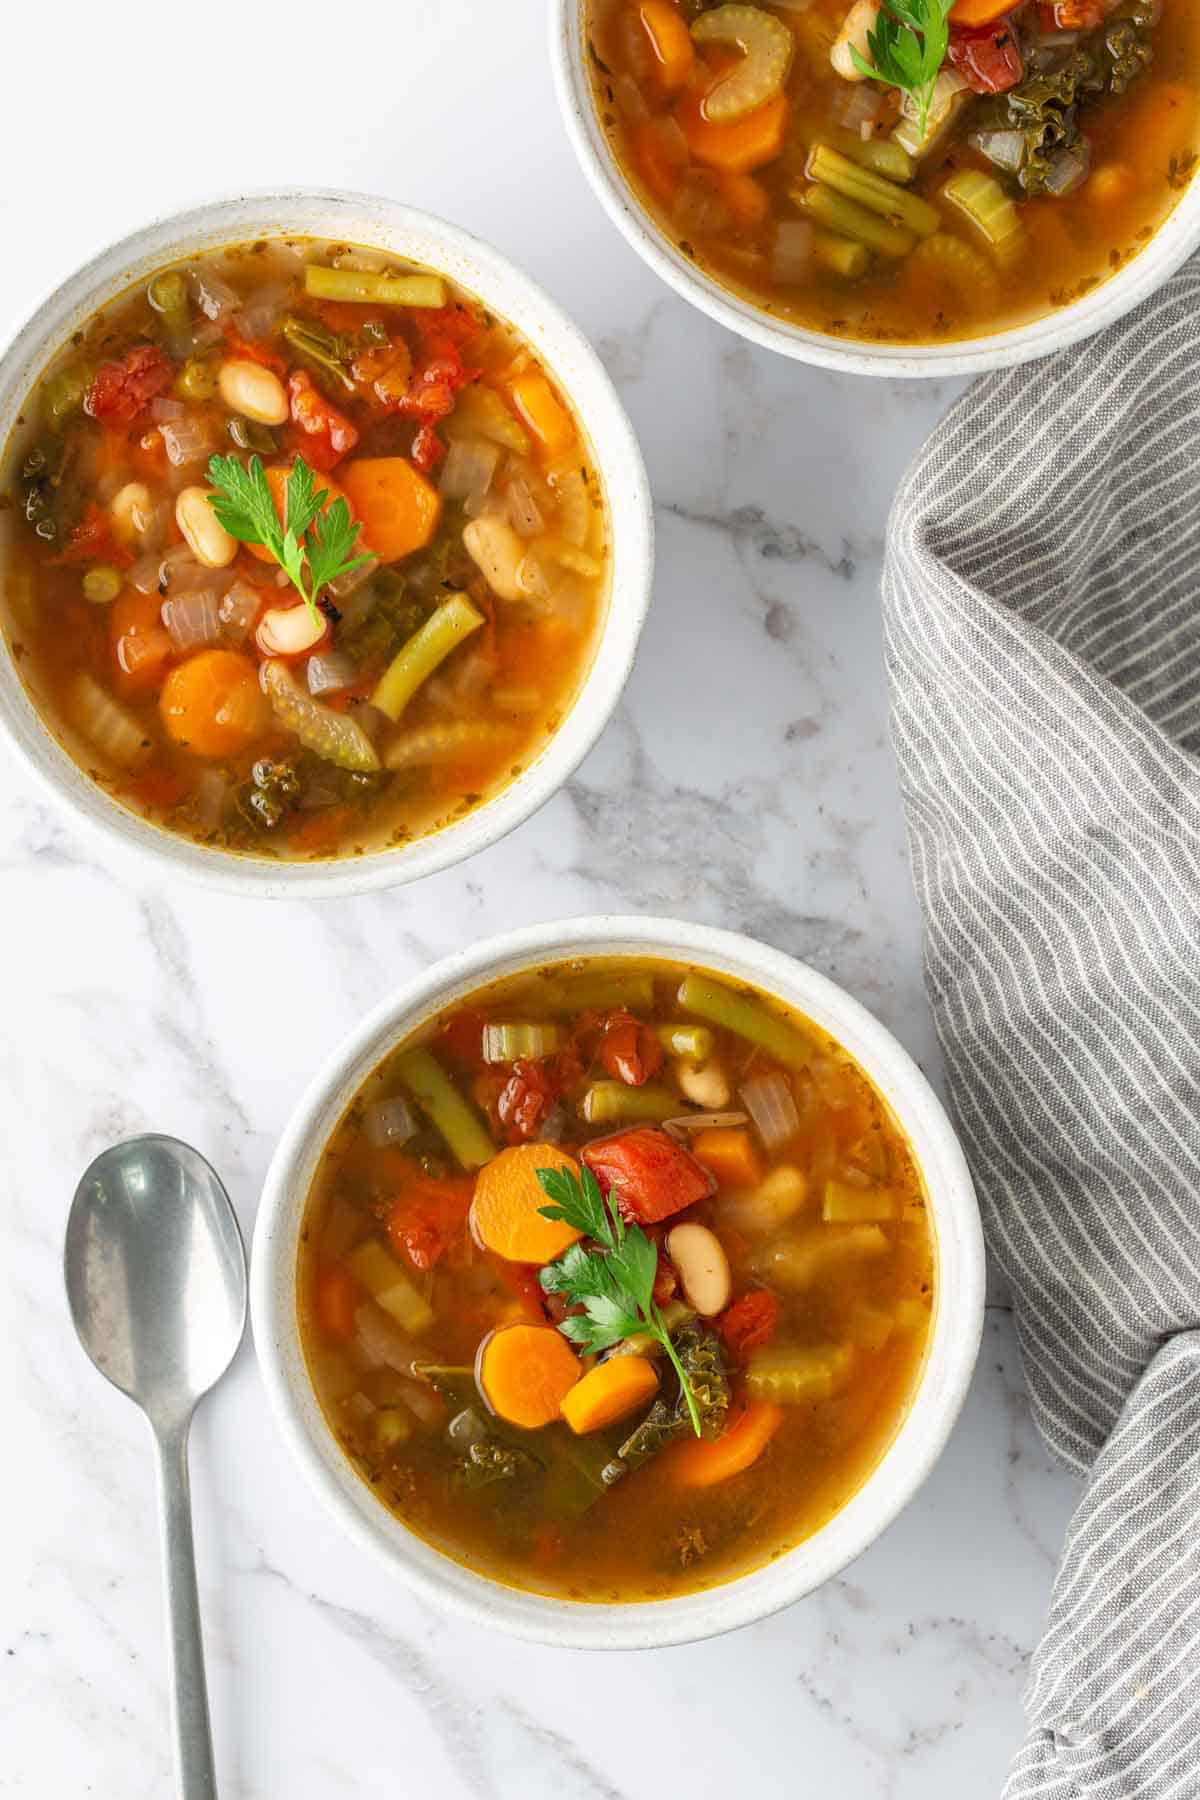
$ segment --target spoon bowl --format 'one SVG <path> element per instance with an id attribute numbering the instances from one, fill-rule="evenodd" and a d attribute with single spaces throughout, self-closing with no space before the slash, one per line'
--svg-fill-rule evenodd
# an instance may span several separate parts
<path id="1" fill-rule="evenodd" d="M 191 1418 L 198 1400 L 222 1377 L 243 1336 L 247 1301 L 246 1259 L 236 1217 L 220 1178 L 198 1152 L 170 1137 L 147 1134 L 108 1149 L 89 1166 L 77 1187 L 67 1225 L 64 1264 L 69 1305 L 79 1339 L 98 1370 L 145 1412 L 155 1437 L 162 1522 L 178 1788 L 183 1800 L 215 1800 L 216 1791 L 192 1536 L 187 1446 Z"/>

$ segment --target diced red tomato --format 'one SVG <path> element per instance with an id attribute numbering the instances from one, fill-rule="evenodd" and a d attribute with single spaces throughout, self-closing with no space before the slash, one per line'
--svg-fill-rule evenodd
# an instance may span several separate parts
<path id="1" fill-rule="evenodd" d="M 992 94 L 1007 91 L 1020 83 L 1024 75 L 1024 63 L 1019 41 L 1009 19 L 1005 17 L 980 30 L 954 30 L 950 35 L 949 58 L 973 91 L 980 94 Z"/>
<path id="2" fill-rule="evenodd" d="M 652 1295 L 654 1303 L 659 1306 L 663 1306 L 673 1298 L 678 1288 L 678 1276 L 673 1264 L 660 1247 Z"/>
<path id="3" fill-rule="evenodd" d="M 448 1250 L 463 1239 L 474 1186 L 472 1179 L 451 1177 L 439 1180 L 429 1176 L 409 1158 L 397 1158 L 397 1165 L 400 1181 L 400 1193 L 388 1210 L 385 1223 L 392 1247 L 422 1273 L 432 1269 Z"/>
<path id="4" fill-rule="evenodd" d="M 172 386 L 175 376 L 174 365 L 159 347 L 149 344 L 135 346 L 122 359 L 102 364 L 97 370 L 84 398 L 84 409 L 92 418 L 115 423 L 130 423 L 146 408 L 151 400 L 163 394 Z"/>
<path id="5" fill-rule="evenodd" d="M 361 1296 L 359 1285 L 343 1264 L 325 1263 L 318 1269 L 314 1290 L 314 1310 L 319 1331 L 330 1341 L 343 1344 L 351 1342 L 355 1334 L 355 1315 Z"/>
<path id="6" fill-rule="evenodd" d="M 287 369 L 286 359 L 260 342 L 243 338 L 230 324 L 224 327 L 225 342 L 231 358 L 251 361 L 268 368 L 282 377 Z"/>
<path id="7" fill-rule="evenodd" d="M 557 1090 L 543 1062 L 521 1059 L 514 1063 L 512 1073 L 498 1097 L 497 1116 L 511 1142 L 526 1141 L 537 1134 L 558 1097 Z"/>
<path id="8" fill-rule="evenodd" d="M 288 384 L 292 421 L 306 437 L 304 452 L 307 461 L 322 472 L 328 472 L 356 446 L 359 434 L 352 422 L 328 401 L 305 371 L 299 370 L 289 375 Z"/>
<path id="9" fill-rule="evenodd" d="M 716 1320 L 717 1327 L 732 1357 L 740 1361 L 752 1350 L 764 1347 L 772 1337 L 778 1321 L 779 1305 L 774 1295 L 765 1289 L 757 1289 L 741 1295 Z"/>
<path id="10" fill-rule="evenodd" d="M 131 553 L 114 541 L 108 512 L 92 500 L 87 505 L 82 517 L 72 530 L 69 543 L 51 560 L 56 563 L 67 564 L 96 561 L 107 562 L 119 568 L 127 567 L 133 561 Z"/>
<path id="11" fill-rule="evenodd" d="M 467 1008 L 456 1012 L 443 1026 L 439 1032 L 437 1041 L 439 1050 L 444 1050 L 460 1065 L 473 1069 L 479 1066 L 482 1059 L 483 1030 L 486 1023 L 486 1015 L 478 1009 Z"/>
<path id="12" fill-rule="evenodd" d="M 603 1193 L 611 1194 L 625 1219 L 643 1224 L 658 1222 L 711 1195 L 716 1187 L 712 1177 L 690 1153 L 657 1127 L 639 1127 L 588 1144 L 582 1152 L 583 1161 L 591 1168 Z"/>
<path id="13" fill-rule="evenodd" d="M 431 424 L 423 424 L 414 438 L 410 455 L 413 463 L 422 473 L 427 473 L 439 464 L 446 455 L 446 445 Z"/>
<path id="14" fill-rule="evenodd" d="M 616 1079 L 630 1086 L 641 1086 L 661 1068 L 663 1061 L 662 1047 L 653 1029 L 639 1021 L 631 1012 L 620 1010 L 609 1015 L 598 1049 L 598 1057 L 605 1070 Z"/>

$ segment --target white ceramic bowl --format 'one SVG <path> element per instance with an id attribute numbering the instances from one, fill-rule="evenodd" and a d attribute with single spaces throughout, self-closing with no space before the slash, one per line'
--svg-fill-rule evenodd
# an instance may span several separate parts
<path id="1" fill-rule="evenodd" d="M 254 1236 L 251 1275 L 252 1320 L 259 1363 L 278 1425 L 308 1480 L 347 1534 L 425 1598 L 515 1636 L 562 1646 L 630 1649 L 675 1644 L 718 1634 L 780 1610 L 831 1577 L 874 1541 L 915 1493 L 939 1456 L 965 1397 L 980 1342 L 984 1299 L 984 1256 L 977 1204 L 964 1157 L 939 1101 L 906 1051 L 856 1000 L 811 968 L 740 935 L 672 920 L 595 917 L 558 921 L 503 935 L 443 960 L 376 1009 L 331 1057 L 300 1102 L 269 1167 Z M 937 1246 L 937 1305 L 926 1363 L 908 1413 L 875 1470 L 853 1499 L 819 1532 L 769 1565 L 709 1591 L 657 1603 L 577 1604 L 524 1592 L 483 1578 L 433 1549 L 388 1512 L 352 1468 L 321 1414 L 305 1365 L 298 1333 L 295 1281 L 299 1232 L 305 1199 L 323 1148 L 363 1080 L 403 1036 L 489 979 L 587 954 L 649 955 L 698 964 L 778 996 L 826 1028 L 868 1072 L 909 1136 L 927 1185 Z"/>
<path id="2" fill-rule="evenodd" d="M 616 161 L 593 102 L 583 19 L 585 0 L 549 0 L 551 47 L 559 102 L 571 141 L 584 171 L 605 210 L 638 254 L 684 299 L 751 342 L 802 361 L 859 374 L 898 377 L 955 377 L 997 369 L 1049 355 L 1089 336 L 1118 319 L 1159 288 L 1200 244 L 1200 178 L 1193 181 L 1172 214 L 1141 252 L 1114 277 L 1067 306 L 1020 327 L 944 344 L 875 344 L 836 337 L 774 318 L 711 278 L 662 231 L 634 193 Z"/>
<path id="3" fill-rule="evenodd" d="M 213 886 L 254 896 L 299 898 L 337 896 L 411 881 L 449 866 L 494 843 L 532 814 L 562 785 L 597 739 L 616 705 L 630 671 L 649 600 L 653 562 L 653 523 L 647 479 L 637 440 L 611 382 L 589 343 L 539 286 L 495 250 L 452 224 L 384 198 L 349 193 L 300 190 L 225 198 L 158 220 L 95 257 L 57 290 L 20 331 L 0 362 L 0 449 L 4 446 L 33 383 L 56 351 L 107 301 L 167 262 L 229 244 L 279 236 L 307 236 L 363 243 L 442 271 L 521 331 L 571 400 L 589 439 L 605 489 L 611 522 L 612 568 L 607 616 L 586 681 L 559 729 L 521 775 L 493 799 L 441 830 L 397 849 L 322 863 L 286 863 L 205 848 L 137 817 L 88 779 L 43 723 L 15 672 L 7 647 L 0 643 L 0 730 L 79 818 L 102 832 L 109 845 L 151 855 L 159 865 Z M 6 553 L 5 532 L 14 529 L 12 513 L 0 515 L 0 580 Z"/>

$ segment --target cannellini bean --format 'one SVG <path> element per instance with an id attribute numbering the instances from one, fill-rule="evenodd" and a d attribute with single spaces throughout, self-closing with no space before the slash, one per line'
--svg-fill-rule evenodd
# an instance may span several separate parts
<path id="1" fill-rule="evenodd" d="M 148 487 L 143 482 L 131 481 L 117 491 L 110 503 L 110 516 L 114 534 L 120 543 L 128 545 L 141 537 L 151 522 L 153 514 L 151 498 Z"/>
<path id="2" fill-rule="evenodd" d="M 525 598 L 525 591 L 518 579 L 518 571 L 527 554 L 527 545 L 506 520 L 497 516 L 484 516 L 473 520 L 463 530 L 463 544 L 498 597 L 508 601 L 517 601 Z"/>
<path id="3" fill-rule="evenodd" d="M 707 1111 L 722 1111 L 729 1105 L 730 1086 L 722 1064 L 715 1058 L 701 1064 L 690 1058 L 677 1058 L 674 1062 L 674 1070 L 680 1090 L 687 1099 Z"/>
<path id="4" fill-rule="evenodd" d="M 226 531 L 209 504 L 209 497 L 215 490 L 197 485 L 183 488 L 176 500 L 176 520 L 192 553 L 198 562 L 209 568 L 227 567 L 237 555 L 238 547 L 236 540 Z"/>
<path id="5" fill-rule="evenodd" d="M 283 424 L 289 416 L 289 404 L 286 392 L 278 377 L 269 369 L 248 359 L 235 359 L 224 362 L 219 372 L 218 386 L 221 397 L 229 408 L 252 421 L 271 426 Z"/>
<path id="6" fill-rule="evenodd" d="M 328 632 L 328 623 L 323 615 L 301 602 L 281 608 L 270 608 L 263 614 L 255 633 L 256 646 L 266 656 L 291 656 L 305 654 L 325 638 Z"/>
<path id="7" fill-rule="evenodd" d="M 845 79 L 857 82 L 867 78 L 855 65 L 851 52 L 856 49 L 866 60 L 871 61 L 868 34 L 876 28 L 880 9 L 879 0 L 855 0 L 846 15 L 841 28 L 831 48 L 830 59 L 835 71 Z"/>
<path id="8" fill-rule="evenodd" d="M 708 1227 L 695 1223 L 684 1223 L 671 1230 L 666 1237 L 667 1252 L 678 1274 L 684 1296 L 690 1306 L 701 1316 L 710 1317 L 722 1311 L 728 1303 L 731 1290 L 731 1278 L 728 1260 L 720 1241 Z"/>

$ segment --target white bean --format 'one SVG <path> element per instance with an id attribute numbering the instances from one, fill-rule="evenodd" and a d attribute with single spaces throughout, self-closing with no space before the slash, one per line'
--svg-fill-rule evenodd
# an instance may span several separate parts
<path id="1" fill-rule="evenodd" d="M 238 544 L 220 522 L 209 503 L 209 496 L 216 490 L 192 484 L 181 491 L 176 500 L 176 520 L 190 549 L 198 562 L 209 568 L 227 567 L 237 555 Z"/>
<path id="2" fill-rule="evenodd" d="M 880 8 L 879 0 L 855 0 L 846 15 L 841 28 L 831 48 L 830 59 L 835 71 L 846 80 L 857 82 L 867 78 L 854 62 L 851 51 L 856 49 L 866 61 L 871 62 L 868 34 L 876 29 Z"/>
<path id="3" fill-rule="evenodd" d="M 518 601 L 526 597 L 517 572 L 527 553 L 526 543 L 505 520 L 497 516 L 484 516 L 473 520 L 463 530 L 463 544 L 498 597 L 508 601 Z"/>
<path id="4" fill-rule="evenodd" d="M 695 1223 L 684 1223 L 672 1229 L 666 1237 L 667 1252 L 678 1274 L 685 1299 L 692 1308 L 703 1317 L 711 1317 L 723 1310 L 730 1300 L 731 1276 L 728 1260 L 720 1241 L 708 1227 Z"/>
<path id="5" fill-rule="evenodd" d="M 235 359 L 222 364 L 218 379 L 219 392 L 228 407 L 251 421 L 273 426 L 283 424 L 289 416 L 288 397 L 282 383 L 272 371 L 248 359 Z"/>
<path id="6" fill-rule="evenodd" d="M 151 498 L 148 487 L 143 482 L 131 481 L 118 490 L 110 502 L 110 515 L 114 534 L 120 543 L 128 545 L 144 534 L 153 518 Z"/>
<path id="7" fill-rule="evenodd" d="M 730 1086 L 722 1065 L 716 1058 L 701 1063 L 689 1058 L 676 1058 L 673 1065 L 680 1090 L 686 1098 L 706 1111 L 721 1111 L 727 1108 L 730 1100 Z"/>

